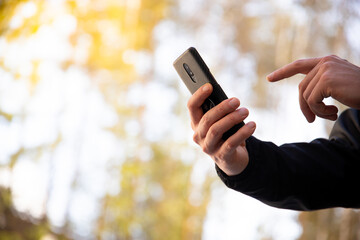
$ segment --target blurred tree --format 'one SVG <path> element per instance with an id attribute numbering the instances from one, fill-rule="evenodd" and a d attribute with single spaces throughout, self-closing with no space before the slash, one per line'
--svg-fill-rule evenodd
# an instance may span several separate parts
<path id="1" fill-rule="evenodd" d="M 307 213 L 303 213 L 299 215 L 299 221 L 303 228 L 303 232 L 299 240 L 303 240 L 307 239 L 312 240 L 341 240 L 360 239 L 360 232 L 359 228 L 360 224 L 360 216 L 359 212 L 355 210 L 349 209 L 333 208 L 335 209 L 321 210 Z"/>
<path id="2" fill-rule="evenodd" d="M 234 43 L 240 51 L 250 52 L 254 54 L 257 64 L 257 74 L 258 78 L 255 88 L 256 96 L 264 96 L 257 101 L 259 107 L 266 107 L 272 96 L 265 86 L 266 81 L 264 81 L 266 74 L 281 66 L 300 58 L 321 56 L 335 54 L 352 62 L 359 63 L 359 53 L 349 41 L 348 30 L 354 20 L 360 21 L 360 15 L 357 10 L 360 4 L 356 1 L 295 1 L 296 14 L 292 11 L 286 11 L 279 6 L 269 4 L 264 1 L 258 1 L 258 13 L 249 14 L 249 5 L 256 4 L 249 1 L 236 2 L 228 0 L 226 4 L 228 21 L 235 25 L 238 33 Z M 330 209 L 326 210 L 300 213 L 299 221 L 304 231 L 299 239 L 317 239 L 321 240 L 340 239 L 359 239 L 360 215 L 359 211 L 348 209 Z M 241 18 L 235 13 L 243 12 Z M 260 31 L 264 29 L 270 29 L 270 36 L 268 31 Z"/>
<path id="3" fill-rule="evenodd" d="M 267 74 L 280 67 L 297 59 L 335 54 L 356 64 L 360 64 L 359 39 L 359 31 L 353 23 L 360 21 L 359 2 L 354 0 L 344 1 L 329 0 L 325 1 L 307 0 L 298 0 L 285 2 L 279 1 L 267 1 L 263 0 L 255 1 L 246 0 L 238 1 L 229 0 L 225 1 L 209 0 L 201 13 L 190 15 L 185 18 L 175 15 L 174 19 L 182 26 L 194 35 L 198 32 L 202 34 L 207 27 L 207 23 L 211 21 L 211 16 L 216 15 L 218 22 L 210 26 L 221 33 L 216 35 L 223 43 L 216 59 L 218 68 L 229 66 L 233 68 L 243 68 L 242 64 L 238 65 L 226 50 L 226 46 L 234 46 L 241 58 L 253 57 L 254 69 L 256 73 L 255 79 L 246 78 L 246 82 L 254 80 L 252 98 L 253 107 L 265 109 L 273 107 L 277 102 L 277 98 L 270 90 L 264 78 Z M 360 214 L 357 210 L 343 209 L 330 209 L 319 211 L 299 213 L 299 221 L 304 230 L 300 239 L 359 239 Z M 241 71 L 238 71 L 239 75 L 234 77 L 241 80 Z M 299 82 L 289 82 L 293 85 Z M 357 41 L 350 41 L 355 37 Z M 329 129 L 333 125 L 329 122 Z M 338 104 L 340 108 L 345 108 Z"/>
<path id="4" fill-rule="evenodd" d="M 99 83 L 108 101 L 118 109 L 118 113 L 121 117 L 119 122 L 111 131 L 133 146 L 126 154 L 125 162 L 120 165 L 116 164 L 112 167 L 119 168 L 119 175 L 121 180 L 118 194 L 114 195 L 108 194 L 103 200 L 103 204 L 96 234 L 99 238 L 132 239 L 200 239 L 202 231 L 202 223 L 206 213 L 206 207 L 209 200 L 210 186 L 210 181 L 205 182 L 200 194 L 202 198 L 195 206 L 189 203 L 189 198 L 193 190 L 191 179 L 192 168 L 178 159 L 171 157 L 169 149 L 178 143 L 161 141 L 154 144 L 148 141 L 142 131 L 135 137 L 127 136 L 125 128 L 128 122 L 142 120 L 146 105 L 135 107 L 119 101 L 119 96 L 125 96 L 132 86 L 146 85 L 149 81 L 156 81 L 154 74 L 150 71 L 146 76 L 137 76 L 131 58 L 138 51 L 151 51 L 154 47 L 152 41 L 152 30 L 160 20 L 164 18 L 169 4 L 168 0 L 156 1 L 147 0 L 143 1 L 128 1 L 126 5 L 113 1 L 105 3 L 101 0 L 102 8 L 95 4 L 90 4 L 86 10 L 77 6 L 76 1 L 70 2 L 73 14 L 78 17 L 78 29 L 73 41 L 78 43 L 84 34 L 89 35 L 92 43 L 89 49 L 89 56 L 85 65 L 93 74 L 102 76 L 104 70 L 111 74 L 109 78 L 100 78 Z M 147 147 L 152 152 L 151 157 L 144 162 L 143 157 L 134 152 Z"/>
<path id="5" fill-rule="evenodd" d="M 193 172 L 192 163 L 197 156 L 193 156 L 185 162 L 180 153 L 191 149 L 187 143 L 177 142 L 166 136 L 156 140 L 149 140 L 144 123 L 150 106 L 144 101 L 133 104 L 129 103 L 129 90 L 139 89 L 139 97 L 150 83 L 155 83 L 168 90 L 173 88 L 172 83 L 163 81 L 155 74 L 153 54 L 155 47 L 153 32 L 158 23 L 167 18 L 175 22 L 177 30 L 189 32 L 193 38 L 208 38 L 211 31 L 218 37 L 225 51 L 218 51 L 218 69 L 236 66 L 238 75 L 248 76 L 244 72 L 255 72 L 253 82 L 255 94 L 251 94 L 256 107 L 267 108 L 274 97 L 265 85 L 264 76 L 276 68 L 298 58 L 334 53 L 350 60 L 358 61 L 360 54 L 352 49 L 346 33 L 354 20 L 359 20 L 357 1 L 296 1 L 284 6 L 278 1 L 231 1 L 207 0 L 195 14 L 180 14 L 182 1 L 166 0 L 155 1 L 149 0 L 104 0 L 80 1 L 28 1 L 34 5 L 24 5 L 26 1 L 0 1 L 0 32 L 2 40 L 13 42 L 23 39 L 30 39 L 42 30 L 56 26 L 62 31 L 74 28 L 69 37 L 63 40 L 71 45 L 71 53 L 62 59 L 49 60 L 60 64 L 64 72 L 75 67 L 84 71 L 101 91 L 107 103 L 116 110 L 119 119 L 115 125 L 106 129 L 124 146 L 123 158 L 109 161 L 108 175 L 115 176 L 110 182 L 116 182 L 118 186 L 114 191 L 101 196 L 98 217 L 92 232 L 85 236 L 102 239 L 201 239 L 202 227 L 210 192 L 211 179 L 207 178 L 200 187 L 195 185 L 191 178 Z M 50 234 L 60 239 L 71 236 L 85 237 L 75 231 L 75 221 L 71 219 L 69 199 L 64 227 L 57 230 L 62 234 L 54 234 L 46 214 L 39 220 L 18 213 L 13 203 L 11 189 L 1 189 L 4 203 L 1 225 L 4 234 L 3 238 L 40 238 Z M 301 238 L 316 239 L 315 236 L 330 236 L 332 232 L 341 239 L 349 239 L 358 235 L 358 211 L 333 209 L 324 211 L 300 214 L 299 218 L 304 230 Z M 33 148 L 19 147 L 2 167 L 11 171 L 18 163 L 18 159 L 27 156 L 35 161 L 48 150 L 53 154 L 60 149 L 63 139 L 60 133 L 50 144 Z M 28 60 L 32 67 L 30 76 L 25 77 L 30 86 L 29 93 L 38 83 L 41 63 L 47 60 L 38 58 Z M 3 71 L 10 74 L 14 82 L 20 76 L 23 69 L 10 69 L 1 58 L 0 65 Z M 84 181 L 76 170 L 73 176 L 71 193 L 81 188 Z M 0 108 L 0 117 L 3 122 L 12 123 L 14 114 Z M 68 14 L 58 23 L 50 16 L 59 10 Z M 247 68 L 235 61 L 233 56 L 249 60 Z M 139 74 L 138 62 L 145 60 L 149 66 Z M 59 9 L 51 9 L 48 2 L 57 2 Z M 21 112 L 16 118 L 24 119 L 27 112 Z M 236 55 L 230 54 L 227 48 L 236 49 Z M 29 6 L 38 8 L 29 14 Z M 29 232 L 36 232 L 36 235 L 23 235 Z M 343 220 L 339 222 L 335 217 L 340 215 Z M 48 196 L 53 185 L 49 183 Z M 13 225 L 25 226 L 20 229 Z M 210 45 L 213 41 L 203 41 Z M 15 224 L 2 224 L 8 221 Z M 178 108 L 171 111 L 182 111 Z M 181 98 L 179 104 L 184 104 Z"/>
<path id="6" fill-rule="evenodd" d="M 64 240 L 69 238 L 64 235 L 56 233 L 51 230 L 50 224 L 46 216 L 40 219 L 34 219 L 31 215 L 17 211 L 14 207 L 12 200 L 11 190 L 1 187 L 0 188 L 0 239 L 9 240 L 20 240 L 24 239 L 33 240 L 45 239 L 47 237 L 53 239 Z"/>
<path id="7" fill-rule="evenodd" d="M 75 228 L 76 223 L 71 217 L 71 200 L 74 192 L 82 188 L 79 169 L 75 170 L 72 181 L 71 195 L 67 203 L 64 226 L 55 228 L 62 234 L 54 234 L 50 229 L 54 228 L 47 217 L 47 202 L 44 203 L 44 215 L 40 220 L 26 215 L 29 221 L 21 220 L 26 214 L 17 212 L 12 201 L 11 187 L 0 191 L 7 196 L 8 204 L 3 207 L 4 221 L 12 224 L 3 224 L 1 236 L 13 239 L 40 239 L 49 235 L 57 239 L 71 238 L 126 239 L 200 239 L 202 232 L 202 225 L 210 195 L 211 179 L 206 179 L 201 188 L 194 187 L 191 177 L 193 170 L 191 164 L 183 162 L 180 157 L 172 157 L 170 149 L 183 149 L 190 148 L 182 143 L 161 139 L 156 142 L 149 141 L 143 132 L 134 135 L 126 129 L 130 122 L 138 122 L 142 130 L 141 120 L 147 107 L 145 103 L 138 106 L 130 105 L 125 100 L 130 88 L 144 86 L 149 82 L 157 82 L 151 68 L 147 74 L 139 75 L 135 68 L 137 52 L 144 52 L 150 56 L 153 49 L 152 32 L 157 23 L 166 16 L 170 1 L 166 0 L 156 1 L 149 0 L 111 1 L 95 0 L 86 2 L 69 0 L 54 5 L 68 14 L 61 19 L 61 27 L 50 14 L 56 10 L 49 7 L 49 3 L 40 1 L 30 1 L 36 9 L 31 16 L 23 17 L 25 2 L 17 1 L 0 2 L 0 27 L 1 37 L 10 42 L 22 39 L 30 39 L 46 26 L 59 26 L 64 32 L 69 27 L 75 28 L 67 40 L 71 45 L 73 51 L 66 58 L 58 60 L 64 72 L 76 66 L 86 71 L 101 90 L 106 100 L 117 112 L 119 120 L 113 127 L 107 130 L 123 143 L 126 150 L 122 160 L 115 159 L 109 163 L 109 174 L 114 172 L 116 177 L 110 181 L 118 182 L 118 193 L 107 194 L 100 198 L 98 218 L 91 233 L 78 233 Z M 29 156 L 34 162 L 48 150 L 54 154 L 64 141 L 60 133 L 58 138 L 52 144 L 29 149 L 22 146 L 11 156 L 9 163 L 2 166 L 5 170 L 10 166 L 10 172 L 18 163 L 19 158 Z M 48 60 L 41 59 L 28 59 L 33 67 L 31 77 L 26 79 L 33 88 L 38 84 L 40 65 Z M 14 81 L 21 73 L 21 69 L 7 69 L 5 62 L 0 60 L 0 65 L 3 70 L 11 74 Z M 11 123 L 12 115 L 0 109 L 0 113 Z M 145 161 L 140 149 L 146 148 L 150 153 Z M 51 198 L 53 184 L 49 183 L 47 200 Z M 21 113 L 21 118 L 26 118 L 26 113 Z M 9 27 L 11 20 L 14 25 Z"/>
<path id="8" fill-rule="evenodd" d="M 121 171 L 122 180 L 120 186 L 121 190 L 120 193 L 114 196 L 108 195 L 104 200 L 104 213 L 99 221 L 99 229 L 98 233 L 103 237 L 111 237 L 115 239 L 201 239 L 203 221 L 206 213 L 206 207 L 209 200 L 210 187 L 210 180 L 204 183 L 203 189 L 194 189 L 191 179 L 191 166 L 186 166 L 179 160 L 170 158 L 162 145 L 152 146 L 154 153 L 153 159 L 147 163 L 135 158 L 123 164 Z M 194 194 L 199 198 L 192 199 Z"/>
<path id="9" fill-rule="evenodd" d="M 10 188 L 0 187 L 0 239 L 20 239 L 42 239 L 42 237 L 46 237 L 59 239 L 68 239 L 65 235 L 56 233 L 51 229 L 50 224 L 46 216 L 40 218 L 35 218 L 29 214 L 17 211 L 14 205 L 12 191 Z M 22 32 L 20 31 L 16 31 L 10 26 L 13 19 L 13 17 L 21 4 L 27 2 L 23 0 L 17 1 L 0 1 L 0 37 L 15 38 Z M 7 166 L 2 164 L 1 169 L 12 169 L 16 163 L 19 156 L 24 154 L 24 149 L 22 148 L 12 156 Z M 12 121 L 13 114 L 0 110 L 0 116 L 4 117 L 8 121 Z M 0 58 L 0 66 L 4 69 L 4 60 Z M 15 77 L 17 73 L 13 73 Z"/>

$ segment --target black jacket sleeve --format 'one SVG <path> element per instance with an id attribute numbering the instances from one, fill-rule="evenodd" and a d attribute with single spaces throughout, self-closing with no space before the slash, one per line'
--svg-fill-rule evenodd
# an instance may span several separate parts
<path id="1" fill-rule="evenodd" d="M 294 143 L 277 146 L 270 142 L 264 142 L 250 136 L 246 144 L 250 160 L 248 166 L 241 174 L 234 176 L 228 176 L 216 166 L 217 173 L 221 179 L 228 187 L 255 198 L 271 206 L 282 208 L 298 210 L 312 210 L 333 207 L 343 207 L 360 208 L 360 110 L 349 109 L 342 113 L 334 126 L 329 139 L 316 139 L 309 143 Z"/>

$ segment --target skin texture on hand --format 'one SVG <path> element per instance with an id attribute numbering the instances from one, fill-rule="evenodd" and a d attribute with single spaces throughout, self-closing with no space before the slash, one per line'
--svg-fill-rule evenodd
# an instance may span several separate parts
<path id="1" fill-rule="evenodd" d="M 249 159 L 245 144 L 246 139 L 250 137 L 254 133 L 256 126 L 254 122 L 248 122 L 234 134 L 225 141 L 221 138 L 223 134 L 232 127 L 242 121 L 248 116 L 249 112 L 246 108 L 237 109 L 240 105 L 240 101 L 235 98 L 225 100 L 204 114 L 201 106 L 213 90 L 211 84 L 206 84 L 195 92 L 189 100 L 188 105 L 191 121 L 191 126 L 194 132 L 193 140 L 199 145 L 201 146 L 202 150 L 212 158 L 219 168 L 225 172 L 229 176 L 237 175 L 243 171 L 246 167 L 248 165 Z"/>
<path id="2" fill-rule="evenodd" d="M 330 97 L 350 107 L 360 109 L 360 68 L 357 66 L 349 62 L 334 55 L 323 57 L 297 60 L 275 71 L 267 76 L 268 81 L 275 82 L 290 77 L 299 73 L 306 74 L 306 75 L 299 85 L 299 101 L 301 109 L 308 122 L 313 122 L 316 116 L 331 120 L 336 120 L 338 110 L 336 106 L 330 105 L 326 105 L 322 102 L 325 98 Z"/>

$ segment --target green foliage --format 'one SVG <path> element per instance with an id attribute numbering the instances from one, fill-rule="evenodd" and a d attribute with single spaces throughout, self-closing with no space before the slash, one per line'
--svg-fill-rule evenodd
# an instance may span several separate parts
<path id="1" fill-rule="evenodd" d="M 41 219 L 35 219 L 31 216 L 27 214 L 19 212 L 13 206 L 11 190 L 0 187 L 0 216 L 1 220 L 0 225 L 0 239 L 8 240 L 21 240 L 26 239 L 33 240 L 37 240 L 44 236 L 50 236 L 55 239 L 62 240 L 70 239 L 64 235 L 55 233 L 51 229 L 48 221 L 45 216 Z"/>
<path id="2" fill-rule="evenodd" d="M 104 200 L 103 208 L 104 215 L 99 221 L 99 233 L 108 234 L 118 239 L 134 239 L 138 238 L 145 239 L 197 239 L 201 238 L 202 224 L 206 211 L 206 207 L 209 200 L 209 193 L 210 181 L 205 182 L 201 191 L 202 199 L 196 204 L 190 202 L 189 198 L 193 190 L 192 183 L 190 180 L 191 166 L 184 165 L 179 159 L 173 159 L 169 157 L 164 146 L 155 145 L 151 146 L 154 152 L 153 158 L 149 162 L 144 162 L 138 158 L 130 159 L 122 165 L 121 172 L 121 178 L 120 193 L 114 196 L 108 195 Z"/>
<path id="3" fill-rule="evenodd" d="M 199 194 L 203 197 L 194 204 L 188 199 L 194 190 L 191 180 L 192 166 L 169 156 L 168 148 L 179 143 L 166 142 L 148 143 L 141 134 L 135 137 L 128 136 L 123 128 L 126 121 L 133 119 L 142 119 L 144 106 L 132 107 L 120 104 L 117 96 L 126 96 L 129 85 L 140 82 L 132 64 L 126 60 L 125 54 L 131 51 L 141 51 L 145 50 L 149 52 L 153 49 L 152 30 L 160 20 L 166 16 L 169 1 L 165 0 L 157 1 L 145 0 L 143 1 L 94 1 L 84 4 L 77 1 L 66 1 L 65 7 L 67 12 L 76 18 L 76 29 L 70 36 L 68 40 L 74 49 L 81 48 L 85 38 L 90 43 L 87 49 L 87 56 L 85 60 L 80 62 L 73 58 L 66 59 L 62 64 L 65 72 L 70 66 L 76 66 L 85 69 L 95 78 L 100 73 L 107 72 L 108 78 L 100 78 L 98 86 L 102 91 L 108 103 L 116 109 L 120 117 L 119 122 L 109 130 L 119 139 L 136 142 L 139 147 L 148 146 L 153 153 L 151 159 L 145 161 L 130 153 L 124 158 L 124 162 L 120 164 L 116 161 L 109 163 L 111 170 L 116 169 L 120 178 L 111 180 L 119 183 L 120 189 L 117 195 L 106 194 L 102 199 L 96 228 L 91 233 L 100 239 L 112 236 L 118 239 L 131 239 L 141 237 L 152 239 L 197 239 L 201 238 L 203 220 L 205 216 L 210 192 L 209 188 L 211 181 L 207 180 Z M 13 209 L 12 211 L 4 210 L 7 219 L 12 219 L 13 226 L 5 226 L 0 234 L 0 239 L 39 239 L 49 234 L 56 239 L 66 239 L 65 235 L 76 236 L 72 227 L 71 220 L 67 219 L 64 226 L 58 230 L 63 234 L 54 234 L 46 215 L 41 219 L 31 219 L 30 215 L 26 216 L 27 220 L 23 220 L 25 215 L 17 213 L 12 202 L 11 190 L 7 189 L 9 203 L 5 209 Z M 1 16 L 6 16 L 7 21 L 2 21 L 2 31 L 7 41 L 30 38 L 43 26 L 53 24 L 54 19 L 45 12 L 54 9 L 45 2 L 35 1 L 37 9 L 34 15 L 27 18 L 18 26 L 10 31 L 7 26 L 11 18 L 16 15 L 17 2 L 7 2 L 2 8 Z M 19 163 L 18 159 L 24 156 L 32 156 L 41 155 L 46 148 L 53 150 L 62 144 L 61 136 L 50 146 L 43 146 L 33 149 L 19 148 L 11 157 L 10 163 L 4 166 L 12 169 Z M 38 68 L 44 60 L 32 60 L 33 71 L 29 80 L 32 86 L 36 86 L 38 82 Z M 0 110 L 1 115 L 11 122 L 14 116 Z M 77 187 L 76 176 L 73 182 L 73 188 Z M 152 76 L 148 76 L 147 81 L 151 81 Z M 13 72 L 13 77 L 19 73 Z M 5 65 L 3 61 L 2 66 L 5 70 Z M 9 14 L 11 8 L 13 14 Z"/>
<path id="4" fill-rule="evenodd" d="M 91 69 L 105 69 L 120 72 L 121 76 L 120 81 L 125 84 L 124 76 L 130 75 L 129 81 L 133 81 L 136 77 L 133 72 L 132 66 L 124 61 L 124 52 L 128 50 L 135 50 L 150 49 L 153 47 L 152 40 L 152 30 L 159 21 L 165 16 L 167 5 L 169 4 L 167 0 L 155 1 L 146 0 L 144 1 L 134 1 L 126 3 L 119 1 L 94 1 L 94 4 L 89 4 L 85 10 L 81 5 L 80 7 L 76 1 L 68 1 L 68 5 L 72 13 L 77 17 L 78 25 L 78 31 L 74 37 L 74 41 L 83 34 L 89 35 L 92 41 L 86 66 Z"/>
<path id="5" fill-rule="evenodd" d="M 264 76 L 276 68 L 298 58 L 334 53 L 350 60 L 355 54 L 346 47 L 347 43 L 344 36 L 345 26 L 357 13 L 351 10 L 351 3 L 338 5 L 332 1 L 297 1 L 297 6 L 304 15 L 302 20 L 296 19 L 292 12 L 284 11 L 272 1 L 268 2 L 265 11 L 257 13 L 250 13 L 246 11 L 254 1 L 210 1 L 200 12 L 185 19 L 176 15 L 176 11 L 180 8 L 181 1 L 159 0 L 132 0 L 124 1 L 106 0 L 79 1 L 69 0 L 61 6 L 63 11 L 75 19 L 75 28 L 66 41 L 70 44 L 72 53 L 60 63 L 64 74 L 73 67 L 83 70 L 101 91 L 105 100 L 116 112 L 119 118 L 115 125 L 107 128 L 108 132 L 122 143 L 135 143 L 136 147 L 129 152 L 126 149 L 121 161 L 116 160 L 109 162 L 109 174 L 115 171 L 115 178 L 111 180 L 119 185 L 118 192 L 100 196 L 100 209 L 92 235 L 98 239 L 200 239 L 207 206 L 210 199 L 210 187 L 213 180 L 208 177 L 200 186 L 195 186 L 191 179 L 193 169 L 192 165 L 171 154 L 171 149 L 189 149 L 188 144 L 170 141 L 166 137 L 156 142 L 149 142 L 144 135 L 142 123 L 146 110 L 144 104 L 128 106 L 125 101 L 130 87 L 136 84 L 142 86 L 156 80 L 153 71 L 141 76 L 136 72 L 134 61 L 129 61 L 129 54 L 146 51 L 152 57 L 152 52 L 156 46 L 153 40 L 153 30 L 162 19 L 172 19 L 178 28 L 182 26 L 195 35 L 202 32 L 202 27 L 208 25 L 210 13 L 213 9 L 222 9 L 223 13 L 219 19 L 224 29 L 229 26 L 235 31 L 224 44 L 234 47 L 240 54 L 251 56 L 256 63 L 253 70 L 256 77 L 254 84 L 254 106 L 262 108 L 269 107 L 274 97 L 265 85 Z M 11 185 L 0 188 L 0 239 L 40 239 L 45 236 L 50 236 L 56 239 L 66 239 L 77 236 L 67 212 L 64 226 L 55 233 L 46 212 L 41 219 L 35 219 L 31 215 L 18 212 L 13 202 Z M 58 10 L 48 1 L 8 1 L 0 1 L 0 32 L 1 40 L 10 42 L 30 39 L 44 27 L 53 27 L 54 21 L 50 13 Z M 319 239 L 314 236 L 329 236 L 322 239 L 358 239 L 359 213 L 351 210 L 327 210 L 322 212 L 302 213 L 299 220 L 304 230 L 301 239 Z M 34 148 L 18 147 L 1 167 L 10 170 L 10 176 L 22 157 L 31 158 L 34 162 L 47 151 L 58 152 L 64 139 L 58 129 L 58 137 L 51 143 Z M 28 59 L 32 69 L 32 73 L 23 80 L 29 84 L 30 99 L 38 82 L 41 65 L 47 60 L 39 59 Z M 29 2 L 35 4 L 37 9 L 33 15 L 22 18 L 18 25 L 10 27 L 11 20 L 19 14 L 19 9 Z M 28 113 L 14 114 L 0 108 L 0 119 L 7 124 L 26 119 Z M 329 27 L 321 26 L 324 15 L 333 13 L 337 6 L 343 17 Z M 4 59 L 0 59 L 1 70 L 12 75 L 12 82 L 24 77 L 19 70 L 9 69 L 5 64 Z M 125 126 L 130 121 L 137 121 L 140 126 L 139 134 L 130 135 Z M 136 151 L 144 147 L 150 148 L 151 156 L 144 160 Z M 230 63 L 219 58 L 218 67 L 226 67 Z M 85 51 L 85 57 L 79 59 L 75 56 L 78 51 Z M 79 186 L 76 175 L 72 182 L 73 188 Z M 338 221 L 339 214 L 344 222 Z M 222 31 L 217 37 L 222 38 Z"/>

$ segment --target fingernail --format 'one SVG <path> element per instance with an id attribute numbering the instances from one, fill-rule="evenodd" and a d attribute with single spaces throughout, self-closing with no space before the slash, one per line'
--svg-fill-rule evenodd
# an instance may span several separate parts
<path id="1" fill-rule="evenodd" d="M 270 81 L 273 79 L 274 73 L 270 73 L 270 74 L 266 76 L 266 78 L 269 82 Z"/>
<path id="2" fill-rule="evenodd" d="M 254 122 L 248 122 L 246 125 L 250 128 L 255 128 L 255 126 L 256 126 Z"/>
<path id="3" fill-rule="evenodd" d="M 232 98 L 229 102 L 229 105 L 233 108 L 237 107 L 239 104 L 237 99 L 236 98 Z"/>
<path id="4" fill-rule="evenodd" d="M 248 112 L 247 109 L 243 108 L 240 108 L 238 111 L 241 116 L 243 116 L 247 115 Z"/>
<path id="5" fill-rule="evenodd" d="M 205 84 L 205 86 L 203 88 L 203 92 L 207 92 L 210 88 L 209 84 Z"/>

